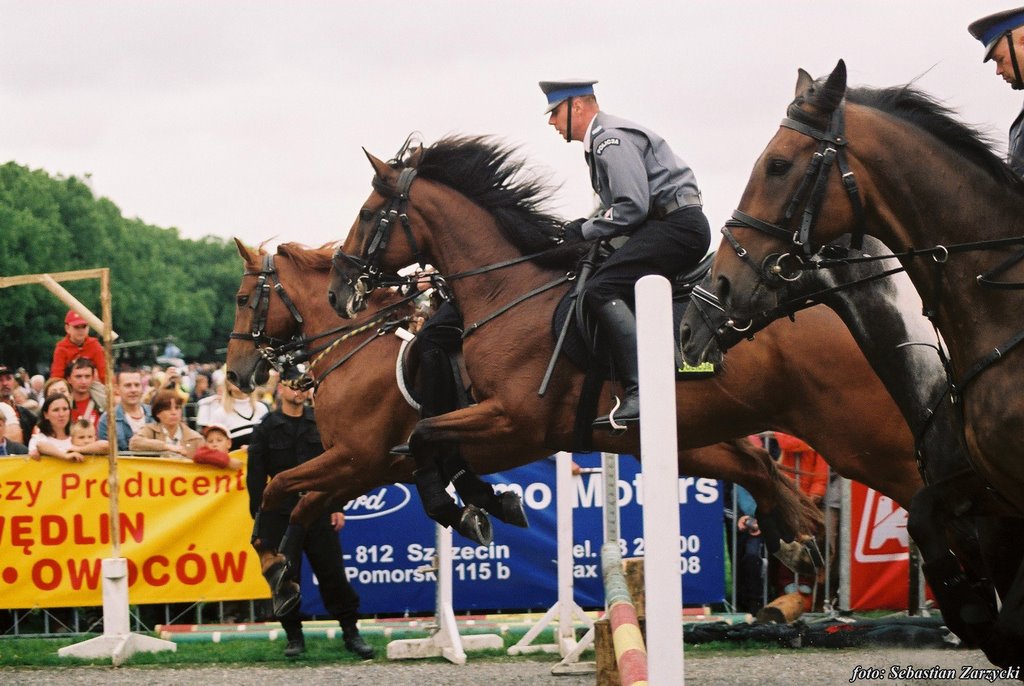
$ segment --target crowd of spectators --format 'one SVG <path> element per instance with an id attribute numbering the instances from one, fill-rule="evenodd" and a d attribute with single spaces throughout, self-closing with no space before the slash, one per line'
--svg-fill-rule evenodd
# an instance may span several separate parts
<path id="1" fill-rule="evenodd" d="M 227 468 L 237 468 L 239 463 L 226 454 L 247 444 L 253 429 L 270 410 L 264 398 L 272 398 L 277 375 L 256 393 L 246 394 L 228 381 L 220 364 L 183 364 L 115 368 L 113 379 L 116 436 L 118 452 L 141 452 L 169 457 L 179 457 Z M 100 342 L 89 334 L 88 322 L 71 310 L 65 318 L 65 336 L 56 343 L 48 377 L 0 363 L 0 455 L 26 454 L 38 460 L 46 456 L 81 462 L 89 455 L 108 453 L 106 362 Z"/>

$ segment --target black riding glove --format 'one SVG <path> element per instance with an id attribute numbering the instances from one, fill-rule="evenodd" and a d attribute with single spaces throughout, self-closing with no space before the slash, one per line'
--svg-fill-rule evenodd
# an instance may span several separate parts
<path id="1" fill-rule="evenodd" d="M 577 243 L 585 240 L 582 230 L 582 226 L 588 220 L 584 219 L 577 219 L 564 223 L 562 237 L 564 243 Z"/>

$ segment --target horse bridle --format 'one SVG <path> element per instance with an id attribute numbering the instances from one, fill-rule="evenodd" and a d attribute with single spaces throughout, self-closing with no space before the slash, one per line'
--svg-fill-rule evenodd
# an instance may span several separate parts
<path id="1" fill-rule="evenodd" d="M 407 284 L 408 280 L 393 274 L 385 274 L 380 266 L 383 255 L 389 243 L 393 227 L 398 224 L 402 227 L 414 256 L 421 268 L 426 266 L 412 230 L 407 211 L 410 188 L 417 175 L 416 169 L 409 167 L 401 170 L 394 186 L 389 186 L 379 175 L 375 175 L 372 182 L 374 190 L 388 199 L 387 203 L 377 214 L 377 220 L 361 257 L 344 253 L 341 247 L 336 250 L 332 259 L 336 262 L 344 260 L 358 269 L 360 274 L 354 279 L 346 278 L 346 284 L 354 290 L 358 296 L 363 297 L 378 287 L 394 286 Z"/>
<path id="2" fill-rule="evenodd" d="M 832 166 L 838 167 L 842 183 L 853 208 L 855 224 L 850 245 L 851 250 L 861 250 L 865 228 L 864 209 L 854 175 L 849 166 L 846 154 L 847 139 L 844 133 L 844 100 L 836 108 L 830 117 L 828 129 L 824 131 L 796 118 L 801 112 L 794 103 L 780 125 L 819 141 L 818 150 L 813 154 L 801 182 L 787 206 L 782 218 L 775 223 L 756 218 L 738 209 L 734 211 L 722 230 L 723 235 L 741 260 L 754 270 L 760 280 L 770 287 L 778 287 L 784 282 L 797 280 L 806 260 L 812 256 L 812 234 L 822 207 Z M 786 253 L 774 253 L 765 257 L 761 265 L 756 265 L 729 229 L 736 227 L 748 227 L 790 243 L 794 249 Z M 788 228 L 802 203 L 804 208 L 798 229 Z M 787 267 L 787 260 L 794 260 L 795 264 Z"/>
<path id="3" fill-rule="evenodd" d="M 297 360 L 282 359 L 283 355 L 294 349 L 301 348 L 302 334 L 297 334 L 287 341 L 270 336 L 264 332 L 269 311 L 271 291 L 276 292 L 289 311 L 295 322 L 301 326 L 304 320 L 281 283 L 274 262 L 274 255 L 268 254 L 263 256 L 261 269 L 244 271 L 243 276 L 259 276 L 250 296 L 249 308 L 253 310 L 250 332 L 231 331 L 228 339 L 251 341 L 262 358 L 278 372 L 283 372 L 286 365 L 299 362 Z"/>

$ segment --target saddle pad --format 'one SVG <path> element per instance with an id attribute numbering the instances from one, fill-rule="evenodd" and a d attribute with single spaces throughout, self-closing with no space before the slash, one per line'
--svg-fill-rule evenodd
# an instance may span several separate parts
<path id="1" fill-rule="evenodd" d="M 583 326 L 578 322 L 573 322 L 568 331 L 561 351 L 575 366 L 584 371 L 592 370 L 605 380 L 610 379 L 609 352 L 599 337 L 594 343 L 589 332 L 585 335 Z M 675 371 L 677 380 L 711 377 L 717 372 L 710 362 L 694 367 L 685 364 L 682 359 L 679 334 L 682 318 L 689 301 L 688 294 L 684 300 L 673 298 L 673 327 L 674 335 Z M 572 292 L 567 292 L 555 309 L 552 319 L 552 336 L 556 342 L 564 321 L 576 303 Z"/>

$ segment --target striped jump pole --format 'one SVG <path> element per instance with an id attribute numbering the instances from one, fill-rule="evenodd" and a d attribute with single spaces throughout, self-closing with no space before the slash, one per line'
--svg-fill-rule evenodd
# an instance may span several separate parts
<path id="1" fill-rule="evenodd" d="M 648 685 L 648 658 L 635 607 L 623 574 L 621 552 L 617 541 L 607 541 L 602 545 L 601 553 L 603 580 L 607 616 L 611 627 L 615 658 L 622 686 L 644 686 Z M 606 503 L 607 509 L 617 509 L 617 502 Z"/>

